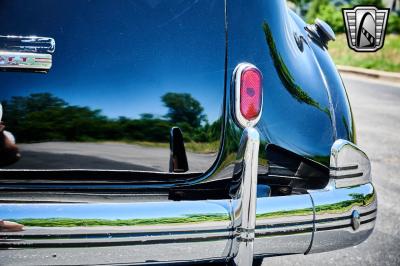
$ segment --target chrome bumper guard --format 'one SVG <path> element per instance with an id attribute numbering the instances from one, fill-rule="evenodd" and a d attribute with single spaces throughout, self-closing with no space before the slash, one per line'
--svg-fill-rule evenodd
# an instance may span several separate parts
<path id="1" fill-rule="evenodd" d="M 0 219 L 17 222 L 25 225 L 24 231 L 16 232 L 0 231 L 0 264 L 11 265 L 28 265 L 137 264 L 155 264 L 233 261 L 237 265 L 251 265 L 253 257 L 260 257 L 291 254 L 304 254 L 328 251 L 357 245 L 368 237 L 373 230 L 377 213 L 377 203 L 375 191 L 371 183 L 348 187 L 336 188 L 334 183 L 324 190 L 311 191 L 307 194 L 276 197 L 256 197 L 259 136 L 256 129 L 248 128 L 244 130 L 233 178 L 239 182 L 231 200 L 137 202 L 132 203 L 125 201 L 109 203 L 105 200 L 94 203 L 14 203 L 0 202 Z"/>

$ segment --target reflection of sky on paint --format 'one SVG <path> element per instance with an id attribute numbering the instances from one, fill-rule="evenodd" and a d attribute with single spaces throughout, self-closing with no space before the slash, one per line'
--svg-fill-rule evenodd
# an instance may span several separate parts
<path id="1" fill-rule="evenodd" d="M 166 114 L 166 108 L 162 106 L 160 96 L 168 92 L 188 92 L 202 104 L 211 122 L 220 114 L 223 92 L 224 64 L 224 9 L 222 0 L 196 1 L 159 1 L 155 0 L 133 1 L 124 0 L 108 1 L 75 1 L 73 5 L 67 2 L 39 0 L 31 5 L 22 0 L 8 2 L 7 13 L 0 13 L 0 25 L 2 25 L 2 34 L 29 35 L 38 35 L 52 37 L 56 39 L 56 50 L 53 60 L 53 67 L 48 75 L 21 73 L 0 73 L 0 100 L 8 99 L 12 96 L 41 92 L 50 92 L 73 105 L 88 106 L 97 109 L 102 109 L 104 114 L 111 117 L 125 116 L 137 118 L 140 113 Z M 31 15 L 41 13 L 42 6 L 46 6 L 46 16 Z M 18 20 L 13 15 L 16 11 L 19 15 Z M 30 21 L 30 23 L 17 23 L 19 21 Z M 21 7 L 26 11 L 21 13 Z"/>
<path id="2" fill-rule="evenodd" d="M 227 206 L 225 201 L 216 201 L 202 202 L 198 201 L 186 202 L 180 202 L 148 203 L 131 204 L 127 203 L 121 204 L 36 204 L 14 204 L 0 205 L 0 218 L 5 220 L 10 219 L 37 218 L 45 219 L 48 218 L 65 218 L 88 219 L 124 219 L 147 218 L 158 218 L 181 217 L 193 214 L 199 215 L 204 214 L 227 214 Z"/>

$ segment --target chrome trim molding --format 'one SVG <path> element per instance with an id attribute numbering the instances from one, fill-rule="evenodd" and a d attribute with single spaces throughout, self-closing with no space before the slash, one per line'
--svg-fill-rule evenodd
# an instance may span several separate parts
<path id="1" fill-rule="evenodd" d="M 234 88 L 232 91 L 233 94 L 232 99 L 233 104 L 232 104 L 234 111 L 233 109 L 234 118 L 238 123 L 238 124 L 244 128 L 248 128 L 253 127 L 257 124 L 261 117 L 263 105 L 263 97 L 261 97 L 261 106 L 260 111 L 258 115 L 255 119 L 251 120 L 247 120 L 242 114 L 240 110 L 240 97 L 241 77 L 242 73 L 245 69 L 250 68 L 257 69 L 260 73 L 262 75 L 261 71 L 254 65 L 249 63 L 241 63 L 236 66 L 236 67 L 233 73 L 233 78 Z"/>
<path id="2" fill-rule="evenodd" d="M 335 183 L 336 188 L 347 187 L 357 185 L 365 184 L 371 182 L 371 166 L 370 161 L 367 155 L 358 147 L 354 144 L 346 140 L 339 139 L 335 141 L 331 149 L 330 164 L 330 175 L 333 179 Z"/>

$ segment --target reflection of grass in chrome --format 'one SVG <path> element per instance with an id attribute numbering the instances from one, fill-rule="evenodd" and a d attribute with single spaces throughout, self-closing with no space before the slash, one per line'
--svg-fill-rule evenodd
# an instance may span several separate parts
<path id="1" fill-rule="evenodd" d="M 286 210 L 266 213 L 258 214 L 256 216 L 257 219 L 268 218 L 272 218 L 283 217 L 287 216 L 287 217 L 295 215 L 312 215 L 313 213 L 313 212 L 312 208 L 303 208 L 305 209 L 291 210 Z"/>
<path id="2" fill-rule="evenodd" d="M 316 212 L 321 213 L 342 213 L 350 210 L 356 206 L 367 206 L 371 204 L 375 199 L 375 195 L 371 194 L 365 195 L 357 193 L 353 193 L 349 195 L 353 199 L 343 201 L 338 203 L 321 205 L 315 207 Z M 258 214 L 256 216 L 257 219 L 268 218 L 273 218 L 289 216 L 298 215 L 312 215 L 313 211 L 311 208 L 303 208 L 305 209 L 291 210 L 287 210 Z"/>
<path id="3" fill-rule="evenodd" d="M 372 194 L 365 195 L 357 193 L 354 193 L 349 195 L 353 198 L 352 199 L 333 204 L 328 204 L 317 206 L 315 207 L 316 212 L 321 213 L 340 213 L 348 211 L 352 209 L 353 207 L 358 206 L 367 206 L 371 204 L 375 199 L 375 195 L 371 193 Z"/>
<path id="4" fill-rule="evenodd" d="M 208 222 L 229 221 L 230 219 L 227 214 L 210 214 L 206 215 L 188 215 L 184 217 L 159 218 L 137 219 L 126 219 L 122 220 L 116 219 L 117 220 L 99 219 L 85 219 L 63 218 L 53 218 L 39 219 L 31 218 L 17 219 L 12 221 L 25 225 L 23 226 L 55 227 L 63 227 L 86 226 L 120 226 L 157 225 L 170 224 L 193 223 Z"/>

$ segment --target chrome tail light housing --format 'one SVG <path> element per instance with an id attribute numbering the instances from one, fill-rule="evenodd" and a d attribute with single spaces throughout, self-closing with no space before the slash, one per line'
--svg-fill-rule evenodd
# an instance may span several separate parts
<path id="1" fill-rule="evenodd" d="M 252 64 L 248 63 L 241 63 L 234 69 L 233 81 L 234 85 L 233 94 L 233 111 L 234 117 L 238 124 L 244 128 L 250 127 L 254 127 L 260 119 L 262 111 L 263 101 L 263 91 L 262 82 L 263 78 L 260 70 Z"/>

